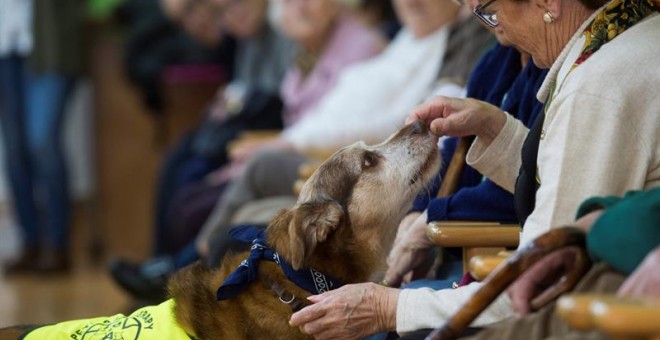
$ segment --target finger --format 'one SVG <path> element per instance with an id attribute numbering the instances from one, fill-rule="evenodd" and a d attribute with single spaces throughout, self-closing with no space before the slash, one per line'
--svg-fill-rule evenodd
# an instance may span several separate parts
<path id="1" fill-rule="evenodd" d="M 399 286 L 401 282 L 401 277 L 402 276 L 397 273 L 393 273 L 387 272 L 384 279 L 382 280 L 383 284 L 389 287 L 399 287 Z"/>
<path id="2" fill-rule="evenodd" d="M 531 297 L 529 295 L 529 290 L 519 285 L 514 285 L 508 290 L 509 296 L 511 300 L 514 311 L 520 315 L 527 315 L 530 311 L 529 301 Z"/>
<path id="3" fill-rule="evenodd" d="M 388 284 L 389 287 L 399 287 L 402 281 L 403 276 L 410 270 L 405 268 L 407 267 L 401 264 L 403 256 L 402 256 L 398 257 L 393 266 L 389 267 L 385 275 L 385 280 Z"/>
<path id="4" fill-rule="evenodd" d="M 531 301 L 530 306 L 531 310 L 539 310 L 549 302 L 554 300 L 562 294 L 573 289 L 591 266 L 591 262 L 588 257 L 585 251 L 577 247 L 570 247 L 566 254 L 570 255 L 572 253 L 573 261 L 559 281 L 547 289 L 542 293 L 538 295 Z"/>
<path id="5" fill-rule="evenodd" d="M 412 281 L 413 273 L 412 271 L 411 271 L 403 275 L 402 279 L 401 284 L 407 284 L 411 282 Z"/>
<path id="6" fill-rule="evenodd" d="M 289 324 L 294 327 L 297 327 L 308 323 L 319 318 L 323 317 L 326 313 L 324 306 L 317 304 L 313 304 L 315 305 L 308 306 L 297 312 L 292 315 L 289 321 Z"/>
<path id="7" fill-rule="evenodd" d="M 332 291 L 328 291 L 317 295 L 312 295 L 306 298 L 309 300 L 309 301 L 313 303 L 317 303 L 322 301 L 331 296 L 333 292 Z"/>
<path id="8" fill-rule="evenodd" d="M 394 245 L 387 258 L 386 261 L 388 268 L 391 267 L 395 266 L 402 253 L 402 246 L 403 242 L 401 240 L 396 244 Z"/>
<path id="9" fill-rule="evenodd" d="M 461 137 L 465 136 L 464 128 L 464 123 L 456 120 L 455 116 L 447 118 L 437 118 L 431 122 L 430 127 L 431 132 L 438 136 L 442 136 Z"/>
<path id="10" fill-rule="evenodd" d="M 406 124 L 409 124 L 417 120 L 425 121 L 427 124 L 434 119 L 442 116 L 446 106 L 448 106 L 450 102 L 450 98 L 444 97 L 436 97 L 417 107 L 411 112 L 406 120 Z"/>
<path id="11" fill-rule="evenodd" d="M 634 295 L 636 279 L 633 275 L 626 279 L 622 285 L 617 291 L 617 296 L 625 297 L 628 296 L 632 296 Z"/>

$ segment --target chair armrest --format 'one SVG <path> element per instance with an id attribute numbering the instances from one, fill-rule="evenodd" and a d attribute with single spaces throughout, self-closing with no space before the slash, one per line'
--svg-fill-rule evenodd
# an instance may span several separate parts
<path id="1" fill-rule="evenodd" d="M 227 147 L 228 154 L 232 154 L 237 148 L 241 147 L 245 144 L 253 143 L 255 142 L 277 138 L 281 132 L 278 130 L 250 130 L 242 133 L 234 140 L 229 143 Z"/>
<path id="2" fill-rule="evenodd" d="M 520 226 L 516 224 L 501 224 L 497 222 L 450 221 L 443 221 L 441 222 L 430 222 L 427 227 L 427 234 L 432 241 L 437 245 L 443 247 L 517 247 L 519 243 L 520 233 Z"/>
<path id="3" fill-rule="evenodd" d="M 500 254 L 491 256 L 475 256 L 470 259 L 469 268 L 470 275 L 475 279 L 479 281 L 483 280 L 501 264 L 505 262 L 512 252 L 501 252 Z"/>
<path id="4" fill-rule="evenodd" d="M 299 179 L 295 181 L 293 187 L 293 191 L 296 196 L 299 196 L 306 181 L 307 180 Z"/>
<path id="5" fill-rule="evenodd" d="M 329 158 L 333 153 L 331 150 L 326 150 L 322 151 L 319 150 L 315 151 L 309 151 L 305 154 L 312 159 L 300 165 L 298 169 L 298 179 L 294 183 L 293 190 L 296 195 L 299 195 L 304 184 L 321 165 L 325 159 Z"/>
<path id="6" fill-rule="evenodd" d="M 239 139 L 268 139 L 272 138 L 277 137 L 280 135 L 281 131 L 279 130 L 271 130 L 265 129 L 267 130 L 251 130 L 245 131 L 240 135 Z"/>
<path id="7" fill-rule="evenodd" d="M 321 164 L 321 162 L 311 161 L 309 162 L 303 163 L 298 169 L 298 173 L 299 179 L 304 181 L 310 178 L 313 173 L 318 169 Z"/>
<path id="8" fill-rule="evenodd" d="M 309 157 L 320 161 L 323 161 L 331 157 L 337 150 L 335 149 L 307 149 L 303 151 L 304 154 Z"/>
<path id="9" fill-rule="evenodd" d="M 597 329 L 616 338 L 628 339 L 632 338 L 649 339 L 660 339 L 660 299 L 656 298 L 642 299 L 622 298 L 611 295 L 570 294 L 560 298 L 557 307 L 557 313 L 572 327 L 583 330 Z"/>

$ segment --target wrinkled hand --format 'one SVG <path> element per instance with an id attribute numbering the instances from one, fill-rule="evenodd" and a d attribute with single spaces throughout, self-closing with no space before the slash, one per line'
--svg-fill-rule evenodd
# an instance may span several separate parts
<path id="1" fill-rule="evenodd" d="M 503 127 L 506 121 L 506 114 L 497 107 L 485 102 L 470 98 L 464 99 L 444 97 L 435 97 L 414 109 L 406 119 L 406 123 L 409 124 L 417 120 L 421 120 L 428 124 L 432 132 L 440 136 L 445 135 L 457 137 L 476 135 L 488 145 L 497 136 Z"/>
<path id="2" fill-rule="evenodd" d="M 586 233 L 590 230 L 594 222 L 602 215 L 603 211 L 602 209 L 600 210 L 595 210 L 583 216 L 574 223 L 574 226 L 578 227 L 584 231 Z"/>
<path id="3" fill-rule="evenodd" d="M 408 273 L 418 268 L 429 256 L 432 248 L 434 244 L 428 237 L 426 233 L 427 219 L 427 215 L 426 212 L 414 215 L 406 218 L 415 218 L 411 223 L 406 219 L 402 221 L 396 237 L 395 242 L 387 260 L 388 268 L 385 275 L 385 281 L 389 287 L 399 287 Z"/>
<path id="4" fill-rule="evenodd" d="M 411 212 L 404 217 L 401 221 L 397 229 L 397 233 L 395 239 L 393 243 L 393 247 L 402 242 L 403 238 L 407 235 L 410 228 L 413 224 L 424 212 Z"/>
<path id="5" fill-rule="evenodd" d="M 372 283 L 363 283 L 361 284 L 347 285 L 325 293 L 307 298 L 314 304 L 292 315 L 289 322 L 291 326 L 300 328 L 303 332 L 311 335 L 318 339 L 357 339 L 383 331 L 391 331 L 396 329 L 396 306 L 400 290 L 385 287 Z"/>
<path id="6" fill-rule="evenodd" d="M 623 296 L 638 297 L 643 298 L 652 297 L 656 297 L 660 298 L 660 246 L 646 256 L 644 260 L 632 274 L 627 278 L 619 289 L 616 295 Z"/>
<path id="7" fill-rule="evenodd" d="M 509 297 L 511 298 L 514 310 L 521 315 L 526 315 L 532 311 L 531 303 L 536 298 L 540 297 L 550 291 L 553 286 L 560 283 L 562 277 L 568 273 L 572 269 L 576 262 L 575 260 L 581 251 L 579 247 L 565 247 L 546 256 L 528 269 L 512 284 L 508 290 Z"/>

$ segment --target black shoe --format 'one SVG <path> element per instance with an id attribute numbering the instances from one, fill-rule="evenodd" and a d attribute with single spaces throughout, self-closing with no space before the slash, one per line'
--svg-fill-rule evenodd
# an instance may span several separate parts
<path id="1" fill-rule="evenodd" d="M 68 251 L 61 249 L 55 250 L 50 249 L 46 250 L 42 250 L 42 251 L 38 264 L 37 262 L 36 270 L 39 274 L 54 275 L 68 274 L 71 269 L 71 263 Z"/>
<path id="2" fill-rule="evenodd" d="M 17 274 L 36 271 L 37 267 L 39 258 L 39 252 L 37 248 L 33 247 L 26 247 L 22 252 L 19 258 L 14 262 L 8 265 L 5 269 L 5 274 L 10 275 Z"/>
<path id="3" fill-rule="evenodd" d="M 175 269 L 172 259 L 168 257 L 159 257 L 140 264 L 127 261 L 121 259 L 112 261 L 109 266 L 110 272 L 114 280 L 124 289 L 136 298 L 156 302 L 161 302 L 167 299 L 166 286 Z"/>

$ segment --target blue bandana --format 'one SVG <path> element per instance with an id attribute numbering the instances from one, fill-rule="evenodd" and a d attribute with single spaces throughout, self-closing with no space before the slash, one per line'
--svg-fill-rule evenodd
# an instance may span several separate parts
<path id="1" fill-rule="evenodd" d="M 217 300 L 227 300 L 236 296 L 242 292 L 256 277 L 258 270 L 258 265 L 261 260 L 267 260 L 277 263 L 281 268 L 288 279 L 300 287 L 312 294 L 319 294 L 342 286 L 336 279 L 327 276 L 311 268 L 298 270 L 294 270 L 289 263 L 280 258 L 279 254 L 271 248 L 267 246 L 265 230 L 251 225 L 243 225 L 230 229 L 229 234 L 233 239 L 247 243 L 252 243 L 251 251 L 247 259 L 242 261 L 235 271 L 230 274 L 216 293 Z"/>

